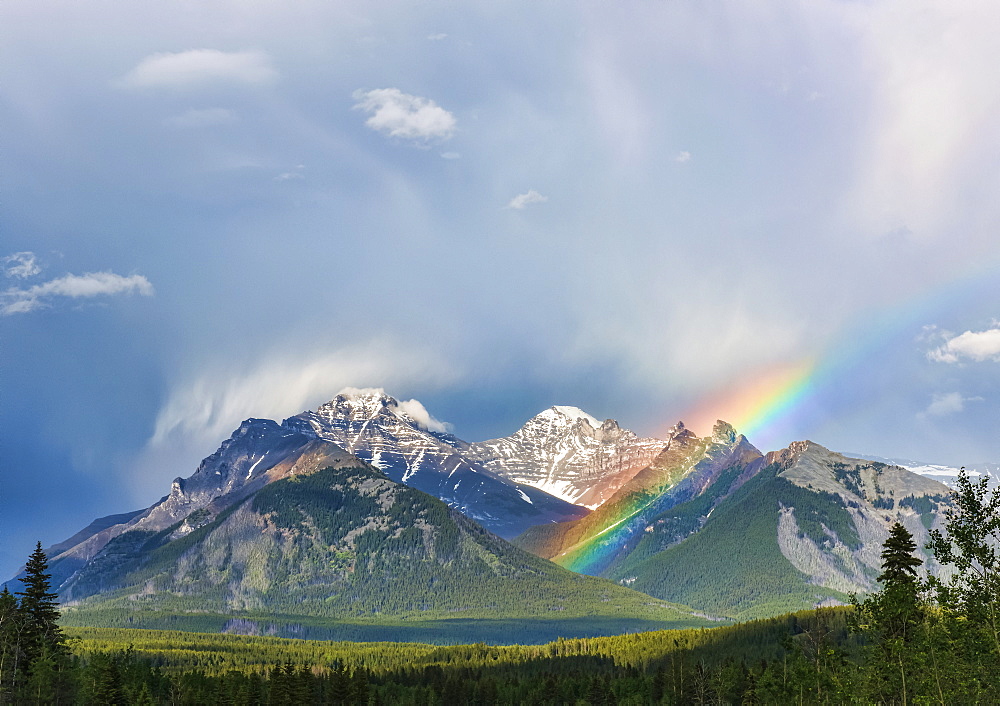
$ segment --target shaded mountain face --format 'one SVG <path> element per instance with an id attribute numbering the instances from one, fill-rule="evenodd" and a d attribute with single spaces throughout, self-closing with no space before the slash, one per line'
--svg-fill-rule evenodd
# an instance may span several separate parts
<path id="1" fill-rule="evenodd" d="M 648 465 L 667 444 L 664 440 L 637 437 L 633 432 L 620 428 L 615 420 L 609 419 L 601 422 L 575 407 L 553 406 L 534 417 L 511 436 L 470 444 L 466 453 L 497 474 L 519 483 L 532 486 L 567 501 L 593 509 L 601 505 L 640 470 Z"/>
<path id="2" fill-rule="evenodd" d="M 357 390 L 341 394 L 315 411 L 303 413 L 285 420 L 281 426 L 290 431 L 335 443 L 361 459 L 377 467 L 392 479 L 435 496 L 500 536 L 511 538 L 533 525 L 577 519 L 586 515 L 587 510 L 536 488 L 498 474 L 489 469 L 471 449 L 471 445 L 442 430 L 429 428 L 435 425 L 420 405 L 413 403 L 401 403 L 379 390 Z"/>
<path id="3" fill-rule="evenodd" d="M 676 622 L 687 625 L 704 622 L 684 611 L 609 581 L 577 574 L 516 548 L 433 497 L 398 483 L 326 441 L 310 440 L 308 454 L 291 454 L 265 472 L 278 474 L 267 483 L 237 483 L 233 490 L 204 504 L 163 528 L 150 512 L 145 523 L 135 522 L 111 539 L 60 587 L 70 623 L 142 625 L 147 616 L 201 614 L 230 617 L 232 626 L 259 616 L 365 621 L 414 618 L 589 619 L 593 617 L 641 621 L 647 628 Z M 239 469 L 253 480 L 261 463 L 252 471 Z M 324 459 L 341 461 L 324 467 Z"/>
<path id="4" fill-rule="evenodd" d="M 157 533 L 169 529 L 178 536 L 190 533 L 218 513 L 270 483 L 293 475 L 313 472 L 320 468 L 358 465 L 359 460 L 337 446 L 284 428 L 271 420 L 251 419 L 244 422 L 216 452 L 202 461 L 195 473 L 187 479 L 178 478 L 173 481 L 169 494 L 145 510 L 99 519 L 71 538 L 48 549 L 53 584 L 64 597 L 72 596 L 72 585 L 77 573 L 104 551 L 109 542 L 126 533 Z"/>
<path id="5" fill-rule="evenodd" d="M 950 500 L 946 486 L 893 466 L 843 457 L 811 442 L 797 442 L 782 451 L 762 455 L 728 425 L 720 421 L 711 437 L 698 438 L 679 424 L 665 450 L 594 513 L 576 522 L 533 528 L 517 539 L 517 544 L 574 570 L 607 577 L 663 599 L 686 603 L 695 608 L 745 619 L 846 600 L 848 593 L 872 591 L 881 567 L 881 550 L 892 522 L 901 521 L 913 534 L 919 548 L 926 544 L 929 528 L 942 526 L 942 510 Z M 928 569 L 938 574 L 941 569 L 927 554 L 921 555 Z"/>

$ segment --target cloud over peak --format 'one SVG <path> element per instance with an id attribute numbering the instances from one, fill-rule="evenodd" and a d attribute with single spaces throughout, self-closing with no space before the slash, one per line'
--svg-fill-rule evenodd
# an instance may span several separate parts
<path id="1" fill-rule="evenodd" d="M 396 88 L 385 88 L 366 91 L 358 90 L 352 96 L 357 102 L 353 107 L 370 115 L 365 123 L 370 128 L 388 136 L 420 142 L 432 140 L 446 140 L 453 136 L 456 129 L 457 122 L 453 114 L 437 105 L 433 100 L 404 93 Z"/>
<path id="2" fill-rule="evenodd" d="M 382 387 L 350 388 L 352 384 L 374 382 L 395 386 L 411 385 L 416 381 L 433 387 L 455 376 L 454 367 L 431 353 L 380 339 L 365 343 L 310 355 L 294 350 L 271 354 L 248 369 L 238 370 L 227 364 L 220 369 L 206 370 L 200 375 L 177 386 L 159 412 L 150 445 L 157 446 L 194 442 L 206 447 L 225 437 L 244 419 L 251 417 L 280 418 L 301 412 L 329 399 L 331 390 L 359 393 L 381 392 Z M 444 431 L 448 427 L 430 416 L 418 401 L 400 401 L 400 409 L 429 428 Z"/>
<path id="3" fill-rule="evenodd" d="M 257 51 L 227 52 L 211 49 L 197 49 L 174 53 L 158 53 L 148 56 L 118 81 L 119 86 L 127 88 L 185 88 L 212 83 L 223 82 L 259 85 L 272 83 L 279 76 L 267 54 Z"/>

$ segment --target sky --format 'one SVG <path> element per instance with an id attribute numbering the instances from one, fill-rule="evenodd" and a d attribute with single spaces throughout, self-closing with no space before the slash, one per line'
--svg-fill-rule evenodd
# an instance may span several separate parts
<path id="1" fill-rule="evenodd" d="M 250 416 L 280 419 L 319 405 L 346 387 L 381 387 L 400 399 L 414 399 L 466 441 L 505 436 L 550 404 L 574 405 L 646 435 L 661 435 L 679 419 L 703 434 L 722 416 L 765 451 L 805 437 L 837 450 L 958 465 L 1000 460 L 1000 83 L 1000 4 L 917 0 L 725 2 L 299 2 L 5 0 L 0 6 L 0 526 L 0 574 L 11 576 L 35 545 L 61 541 L 99 516 L 149 506 Z"/>

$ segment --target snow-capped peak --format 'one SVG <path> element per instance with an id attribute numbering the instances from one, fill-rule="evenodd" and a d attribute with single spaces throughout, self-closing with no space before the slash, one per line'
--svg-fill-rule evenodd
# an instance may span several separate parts
<path id="1" fill-rule="evenodd" d="M 573 406 L 567 406 L 555 405 L 537 415 L 535 419 L 544 419 L 548 421 L 563 422 L 567 422 L 571 423 L 580 420 L 585 420 L 595 429 L 599 428 L 602 422 L 578 408 Z"/>
<path id="2" fill-rule="evenodd" d="M 449 431 L 449 425 L 432 417 L 422 403 L 415 399 L 405 400 L 398 400 L 390 396 L 381 388 L 359 388 L 347 387 L 340 391 L 332 401 L 324 405 L 321 410 L 334 410 L 352 419 L 370 419 L 385 411 L 407 422 L 413 422 L 420 427 L 432 431 L 445 433 Z"/>

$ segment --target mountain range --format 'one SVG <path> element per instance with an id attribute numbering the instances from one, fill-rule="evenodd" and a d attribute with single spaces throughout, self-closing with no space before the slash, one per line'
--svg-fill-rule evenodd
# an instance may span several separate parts
<path id="1" fill-rule="evenodd" d="M 358 637 L 351 627 L 366 626 L 363 637 L 390 635 L 373 629 L 436 625 L 422 639 L 463 639 L 526 640 L 745 619 L 846 600 L 848 593 L 873 589 L 880 566 L 880 550 L 892 521 L 903 521 L 921 547 L 949 501 L 948 487 L 894 465 L 842 456 L 806 440 L 765 455 L 724 421 L 702 438 L 679 423 L 662 439 L 642 438 L 611 420 L 601 422 L 575 407 L 556 406 L 541 412 L 508 437 L 472 443 L 454 437 L 416 401 L 400 402 L 379 390 L 351 389 L 318 408 L 282 421 L 247 419 L 188 479 L 174 479 L 169 494 L 145 510 L 102 518 L 48 550 L 51 571 L 70 624 L 122 625 Z M 930 557 L 922 556 L 929 571 L 940 572 Z"/>

